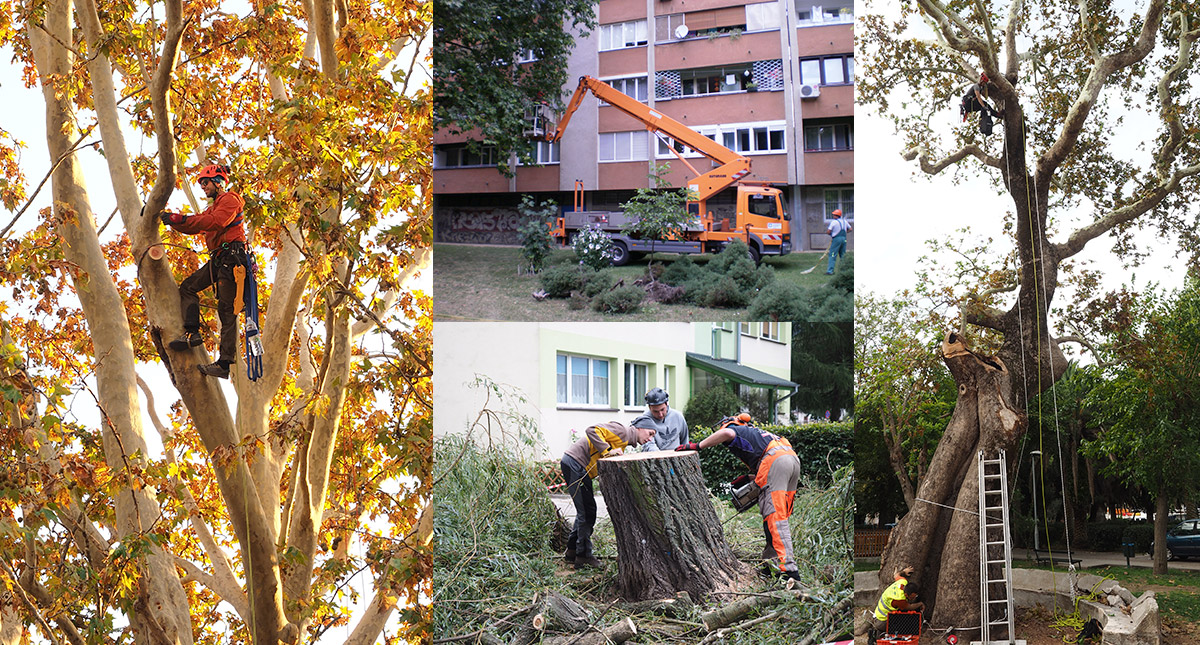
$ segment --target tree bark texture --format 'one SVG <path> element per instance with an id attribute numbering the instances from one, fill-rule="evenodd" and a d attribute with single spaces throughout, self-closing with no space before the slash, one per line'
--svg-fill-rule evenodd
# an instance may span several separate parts
<path id="1" fill-rule="evenodd" d="M 619 555 L 619 591 L 628 600 L 669 597 L 680 591 L 687 591 L 692 598 L 703 598 L 713 591 L 730 588 L 745 570 L 725 541 L 721 525 L 711 503 L 701 470 L 699 456 L 693 453 L 653 452 L 637 453 L 601 460 L 599 468 L 606 504 L 614 525 Z"/>
<path id="2" fill-rule="evenodd" d="M 917 572 L 915 578 L 928 605 L 932 606 L 931 622 L 935 626 L 970 627 L 979 623 L 979 554 L 978 509 L 977 452 L 982 450 L 993 459 L 1000 449 L 1011 450 L 1028 425 L 1025 415 L 1011 404 L 1011 380 L 1006 366 L 1000 359 L 973 353 L 956 334 L 949 334 L 941 346 L 943 359 L 958 383 L 958 395 L 954 412 L 932 460 L 929 472 L 918 488 L 916 505 L 900 522 L 884 553 L 881 570 L 881 583 L 890 584 L 893 569 L 898 566 L 913 566 Z"/>

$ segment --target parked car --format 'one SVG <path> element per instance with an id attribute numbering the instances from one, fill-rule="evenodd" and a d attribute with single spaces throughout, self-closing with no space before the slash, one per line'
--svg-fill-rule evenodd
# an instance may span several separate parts
<path id="1" fill-rule="evenodd" d="M 1200 556 L 1200 520 L 1193 519 L 1183 521 L 1167 531 L 1166 543 L 1169 559 L 1184 559 L 1194 556 Z"/>

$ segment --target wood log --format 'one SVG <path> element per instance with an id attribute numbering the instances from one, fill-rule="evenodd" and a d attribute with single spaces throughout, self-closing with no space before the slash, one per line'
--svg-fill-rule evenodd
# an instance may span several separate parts
<path id="1" fill-rule="evenodd" d="M 586 634 L 574 636 L 567 636 L 548 638 L 542 642 L 546 645 L 606 645 L 610 643 L 624 643 L 637 634 L 637 627 L 630 618 L 626 618 L 602 630 Z"/>
<path id="2" fill-rule="evenodd" d="M 577 633 L 588 629 L 591 625 L 585 609 L 573 600 L 554 592 L 550 592 L 539 599 L 536 607 L 529 612 L 527 622 L 518 629 L 516 635 L 512 641 L 513 645 L 529 645 L 539 641 L 547 630 L 560 632 Z"/>
<path id="3" fill-rule="evenodd" d="M 663 599 L 655 599 L 628 603 L 623 606 L 623 610 L 630 614 L 637 614 L 652 613 L 679 619 L 690 615 L 695 606 L 687 592 L 679 592 L 675 598 Z"/>
<path id="4" fill-rule="evenodd" d="M 701 621 L 707 631 L 711 632 L 735 622 L 755 609 L 771 606 L 787 600 L 812 600 L 806 592 L 789 590 L 766 594 L 760 594 L 747 597 L 730 604 L 702 614 Z"/>
<path id="5" fill-rule="evenodd" d="M 745 570 L 725 541 L 722 528 L 709 497 L 696 452 L 672 452 L 630 453 L 601 460 L 598 465 L 606 506 L 614 526 L 618 551 L 618 589 L 623 598 L 636 601 L 670 596 L 680 591 L 687 591 L 692 599 L 703 599 L 713 591 L 734 588 Z"/>

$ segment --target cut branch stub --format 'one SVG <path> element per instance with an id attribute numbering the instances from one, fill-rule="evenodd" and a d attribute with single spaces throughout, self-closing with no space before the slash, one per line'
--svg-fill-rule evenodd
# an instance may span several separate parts
<path id="1" fill-rule="evenodd" d="M 614 526 L 619 556 L 619 591 L 628 600 L 669 597 L 680 591 L 687 591 L 692 598 L 703 598 L 713 591 L 732 588 L 745 569 L 726 543 L 701 472 L 699 457 L 696 453 L 653 452 L 638 453 L 600 460 L 599 468 L 606 505 Z"/>

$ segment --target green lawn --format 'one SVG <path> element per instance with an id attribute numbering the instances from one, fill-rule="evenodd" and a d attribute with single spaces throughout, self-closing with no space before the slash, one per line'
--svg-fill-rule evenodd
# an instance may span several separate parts
<path id="1" fill-rule="evenodd" d="M 745 319 L 745 310 L 715 309 L 686 304 L 665 305 L 648 301 L 637 313 L 605 315 L 589 309 L 569 310 L 565 299 L 534 300 L 532 293 L 540 289 L 537 276 L 517 275 L 520 253 L 518 247 L 475 246 L 451 244 L 434 244 L 434 320 L 592 321 L 596 320 L 651 321 L 666 320 L 737 321 Z M 818 286 L 831 278 L 824 274 L 825 260 L 811 273 L 802 273 L 817 264 L 821 254 L 813 252 L 764 259 L 764 264 L 775 268 L 777 278 L 806 287 Z M 650 259 L 669 263 L 681 256 L 673 254 L 654 254 L 616 269 L 618 275 L 630 283 L 644 274 Z M 550 264 L 575 261 L 573 250 L 555 250 L 550 260 Z M 692 257 L 699 265 L 708 262 L 713 256 L 706 254 Z"/>

